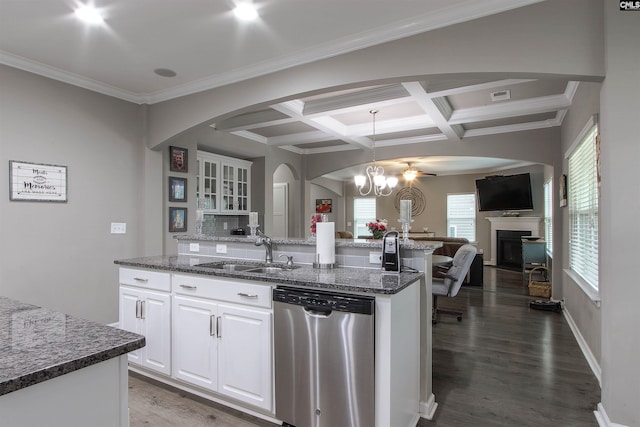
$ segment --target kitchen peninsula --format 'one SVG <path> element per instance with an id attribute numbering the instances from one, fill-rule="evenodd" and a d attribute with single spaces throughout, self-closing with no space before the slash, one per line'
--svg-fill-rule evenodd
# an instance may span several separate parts
<path id="1" fill-rule="evenodd" d="M 0 297 L 0 402 L 1 424 L 9 426 L 51 426 L 94 425 L 99 420 L 101 425 L 128 426 L 128 400 L 127 353 L 145 346 L 145 338 L 139 335 L 6 298 Z"/>
<path id="2" fill-rule="evenodd" d="M 179 236 L 178 255 L 139 258 L 115 261 L 120 267 L 120 325 L 123 329 L 140 331 L 140 311 L 148 312 L 144 323 L 155 322 L 153 328 L 160 336 L 147 335 L 147 354 L 130 354 L 131 368 L 135 371 L 198 395 L 259 417 L 276 422 L 273 362 L 273 336 L 279 332 L 274 326 L 272 292 L 274 288 L 283 286 L 314 291 L 330 291 L 375 297 L 375 426 L 414 426 L 420 416 L 429 418 L 435 408 L 431 387 L 430 316 L 430 278 L 426 278 L 422 271 L 431 271 L 431 253 L 442 243 L 430 242 L 419 244 L 408 242 L 401 244 L 402 264 L 408 267 L 400 274 L 382 273 L 378 263 L 370 263 L 370 253 L 381 250 L 381 241 L 336 240 L 336 269 L 313 269 L 315 241 L 295 239 L 273 239 L 273 259 L 278 260 L 280 255 L 293 256 L 294 268 L 287 268 L 285 263 L 274 263 L 277 268 L 266 268 L 265 249 L 255 245 L 255 240 L 245 237 Z M 194 353 L 207 355 L 205 364 L 190 357 Z"/>

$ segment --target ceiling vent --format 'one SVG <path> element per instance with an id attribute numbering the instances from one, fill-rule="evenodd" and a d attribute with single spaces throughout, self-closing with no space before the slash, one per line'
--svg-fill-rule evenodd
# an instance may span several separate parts
<path id="1" fill-rule="evenodd" d="M 509 100 L 510 98 L 510 90 L 501 90 L 503 91 L 498 91 L 490 93 L 491 97 L 491 100 L 494 102 L 498 101 Z"/>

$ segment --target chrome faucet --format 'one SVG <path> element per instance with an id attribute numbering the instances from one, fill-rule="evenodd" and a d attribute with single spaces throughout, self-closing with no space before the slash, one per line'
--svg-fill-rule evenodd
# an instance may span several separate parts
<path id="1" fill-rule="evenodd" d="M 271 238 L 258 229 L 256 230 L 258 237 L 255 243 L 256 246 L 264 245 L 266 254 L 265 259 L 266 264 L 270 264 L 273 263 L 272 252 L 272 242 Z"/>

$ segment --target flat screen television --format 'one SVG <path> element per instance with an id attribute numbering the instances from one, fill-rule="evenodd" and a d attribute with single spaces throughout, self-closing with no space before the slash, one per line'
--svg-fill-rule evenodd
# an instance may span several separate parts
<path id="1" fill-rule="evenodd" d="M 506 211 L 529 210 L 533 210 L 530 173 L 505 176 L 490 176 L 483 179 L 476 180 L 476 185 L 479 211 Z"/>

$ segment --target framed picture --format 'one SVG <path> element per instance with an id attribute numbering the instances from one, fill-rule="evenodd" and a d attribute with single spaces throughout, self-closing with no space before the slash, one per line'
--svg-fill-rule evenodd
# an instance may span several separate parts
<path id="1" fill-rule="evenodd" d="M 187 232 L 187 208 L 169 207 L 169 232 Z"/>
<path id="2" fill-rule="evenodd" d="M 41 164 L 17 161 L 9 161 L 9 199 L 12 201 L 30 201 L 53 202 L 67 202 L 67 167 L 63 166 L 46 164 Z"/>
<path id="3" fill-rule="evenodd" d="M 559 183 L 559 197 L 560 201 L 559 203 L 560 207 L 566 207 L 568 203 L 567 200 L 567 176 L 568 175 L 564 174 L 560 176 Z"/>
<path id="4" fill-rule="evenodd" d="M 170 171 L 177 172 L 188 172 L 188 150 L 183 148 L 176 147 L 170 146 Z"/>
<path id="5" fill-rule="evenodd" d="M 174 202 L 187 202 L 187 178 L 169 177 L 169 201 Z"/>
<path id="6" fill-rule="evenodd" d="M 316 213 L 331 213 L 332 211 L 332 199 L 316 199 Z"/>

